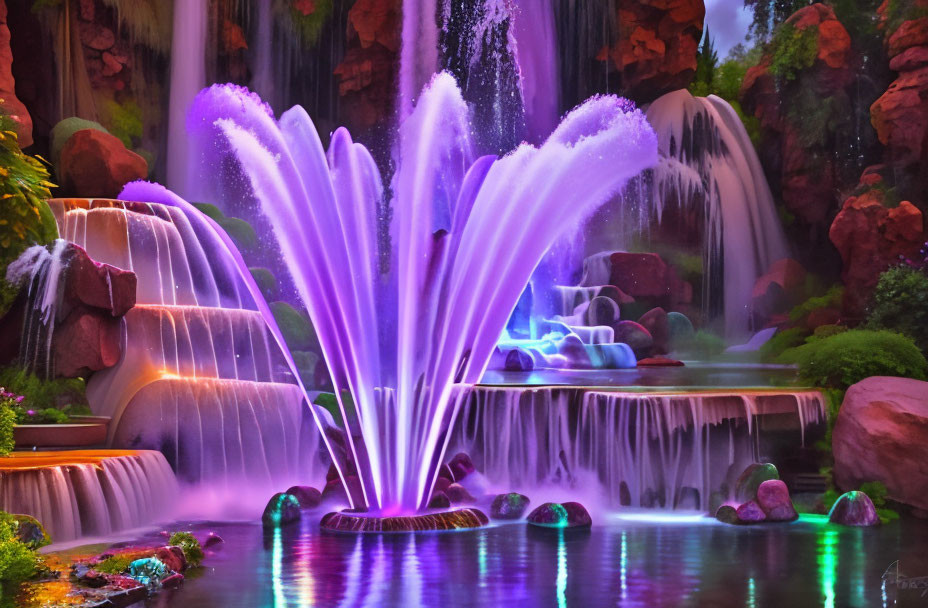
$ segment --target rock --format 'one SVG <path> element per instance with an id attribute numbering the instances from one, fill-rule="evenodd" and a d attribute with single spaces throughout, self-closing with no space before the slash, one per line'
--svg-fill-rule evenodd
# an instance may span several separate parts
<path id="1" fill-rule="evenodd" d="M 705 9 L 703 0 L 679 0 L 672 2 L 661 0 L 639 0 L 635 2 L 617 2 L 615 18 L 619 28 L 617 41 L 613 44 L 602 48 L 596 57 L 598 61 L 607 63 L 608 69 L 617 73 L 614 77 L 621 82 L 624 94 L 642 103 L 651 100 L 668 91 L 684 88 L 690 83 L 695 73 L 699 42 L 702 32 Z"/>
<path id="2" fill-rule="evenodd" d="M 204 549 L 210 548 L 216 545 L 223 544 L 224 540 L 221 536 L 213 532 L 209 532 L 206 537 L 202 545 Z"/>
<path id="3" fill-rule="evenodd" d="M 463 452 L 460 452 L 455 455 L 448 464 L 448 467 L 452 475 L 452 481 L 459 482 L 470 474 L 475 472 L 476 468 L 469 455 Z"/>
<path id="4" fill-rule="evenodd" d="M 532 511 L 527 518 L 528 523 L 542 527 L 562 528 L 589 527 L 592 523 L 589 514 L 581 504 L 576 502 L 566 503 L 544 503 Z"/>
<path id="5" fill-rule="evenodd" d="M 755 501 L 751 500 L 740 505 L 736 511 L 737 518 L 739 523 L 746 524 L 760 523 L 766 520 L 766 515 L 760 506 Z"/>
<path id="6" fill-rule="evenodd" d="M 634 303 L 634 298 L 625 293 L 617 287 L 613 285 L 603 285 L 597 293 L 597 297 L 605 297 L 611 299 L 621 307 L 621 305 Z"/>
<path id="7" fill-rule="evenodd" d="M 183 575 L 178 572 L 176 572 L 161 579 L 160 583 L 162 588 L 167 589 L 175 589 L 179 587 L 183 582 L 185 578 Z"/>
<path id="8" fill-rule="evenodd" d="M 120 320 L 89 310 L 81 308 L 73 311 L 55 330 L 53 340 L 53 351 L 55 374 L 61 377 L 73 378 L 111 367 L 119 361 L 121 354 L 121 337 Z"/>
<path id="9" fill-rule="evenodd" d="M 884 206 L 885 190 L 873 188 L 858 196 L 848 198 L 832 224 L 829 233 L 829 238 L 839 252 L 843 261 L 842 280 L 845 284 L 844 313 L 852 318 L 860 319 L 865 316 L 871 295 L 881 273 L 899 260 L 900 256 L 913 257 L 926 240 L 922 212 L 909 202 L 904 201 L 894 208 Z"/>
<path id="10" fill-rule="evenodd" d="M 916 48 L 923 48 L 928 45 L 928 18 L 922 16 L 922 18 L 906 20 L 902 22 L 890 36 L 887 42 L 887 53 L 890 58 L 894 59 L 904 52 Z"/>
<path id="11" fill-rule="evenodd" d="M 465 487 L 457 483 L 452 483 L 444 491 L 451 503 L 456 505 L 459 504 L 472 503 L 476 500 Z"/>
<path id="12" fill-rule="evenodd" d="M 640 367 L 677 367 L 686 365 L 681 361 L 661 356 L 656 357 L 650 357 L 639 360 L 636 364 Z"/>
<path id="13" fill-rule="evenodd" d="M 585 348 L 590 359 L 592 368 L 597 369 L 631 369 L 637 366 L 638 363 L 634 353 L 628 345 L 623 343 L 609 343 L 605 344 L 586 344 Z"/>
<path id="14" fill-rule="evenodd" d="M 311 509 L 317 507 L 321 502 L 322 496 L 320 491 L 310 486 L 292 486 L 284 493 L 294 496 L 298 501 L 301 509 Z"/>
<path id="15" fill-rule="evenodd" d="M 840 496 L 829 513 L 829 521 L 833 523 L 850 526 L 873 526 L 878 525 L 880 521 L 873 503 L 865 493 L 858 491 L 851 491 Z"/>
<path id="16" fill-rule="evenodd" d="M 78 563 L 71 566 L 71 580 L 83 586 L 91 588 L 99 588 L 104 586 L 108 583 L 106 575 L 95 570 L 84 564 Z"/>
<path id="17" fill-rule="evenodd" d="M 448 479 L 450 482 L 454 482 L 454 476 L 449 465 L 448 464 L 440 465 L 437 477 L 442 478 Z"/>
<path id="18" fill-rule="evenodd" d="M 624 343 L 628 345 L 639 359 L 647 357 L 651 352 L 654 341 L 649 331 L 644 327 L 636 322 L 623 320 L 616 323 L 613 327 L 616 342 Z"/>
<path id="19" fill-rule="evenodd" d="M 437 478 L 433 487 L 433 492 L 443 492 L 452 482 L 451 480 L 445 477 Z"/>
<path id="20" fill-rule="evenodd" d="M 12 516 L 16 523 L 15 537 L 21 542 L 27 545 L 30 549 L 36 550 L 52 543 L 51 539 L 40 522 L 35 518 L 31 516 L 22 514 L 16 514 Z"/>
<path id="21" fill-rule="evenodd" d="M 734 495 L 737 502 L 741 503 L 753 500 L 757 497 L 757 491 L 759 487 L 764 481 L 779 479 L 778 471 L 774 465 L 770 463 L 755 463 L 748 466 L 740 475 L 735 483 L 734 490 Z"/>
<path id="22" fill-rule="evenodd" d="M 269 501 L 262 515 L 262 522 L 265 527 L 278 527 L 287 525 L 299 521 L 301 517 L 300 502 L 292 495 L 284 493 L 277 493 Z"/>
<path id="23" fill-rule="evenodd" d="M 67 249 L 62 255 L 62 261 L 67 267 L 63 299 L 66 305 L 73 307 L 82 306 L 98 309 L 106 312 L 113 317 L 123 316 L 136 304 L 137 278 L 134 272 L 117 268 L 108 264 L 97 263 L 91 259 L 84 249 L 70 242 Z"/>
<path id="24" fill-rule="evenodd" d="M 667 313 L 663 308 L 657 307 L 647 312 L 639 318 L 638 323 L 647 330 L 651 334 L 653 341 L 653 353 L 658 354 L 666 354 L 669 349 L 669 341 L 670 335 L 668 317 Z"/>
<path id="25" fill-rule="evenodd" d="M 880 141 L 886 148 L 887 156 L 894 164 L 911 165 L 921 163 L 923 150 L 928 134 L 928 118 L 925 97 L 928 93 L 928 67 L 923 65 L 908 71 L 902 71 L 886 90 L 871 106 L 871 123 L 876 131 Z"/>
<path id="26" fill-rule="evenodd" d="M 802 301 L 805 295 L 805 287 L 807 272 L 800 262 L 786 257 L 771 264 L 764 274 L 755 281 L 752 293 L 752 309 L 765 320 L 775 313 L 787 312 Z"/>
<path id="27" fill-rule="evenodd" d="M 715 518 L 721 522 L 731 524 L 736 524 L 740 523 L 737 512 L 737 510 L 734 506 L 727 504 L 722 504 L 716 511 Z"/>
<path id="28" fill-rule="evenodd" d="M 619 304 L 611 298 L 599 295 L 590 301 L 586 311 L 586 324 L 589 326 L 612 326 L 620 317 L 620 311 Z"/>
<path id="29" fill-rule="evenodd" d="M 116 41 L 115 33 L 110 29 L 96 22 L 79 21 L 79 28 L 81 43 L 88 48 L 100 51 L 105 51 L 113 47 Z"/>
<path id="30" fill-rule="evenodd" d="M 514 520 L 522 517 L 530 502 L 529 497 L 517 493 L 499 494 L 493 499 L 490 509 L 490 519 Z"/>
<path id="31" fill-rule="evenodd" d="M 674 311 L 667 313 L 667 320 L 669 335 L 669 345 L 671 349 L 675 348 L 679 345 L 685 343 L 692 338 L 695 333 L 695 329 L 692 323 L 688 317 L 682 313 Z"/>
<path id="32" fill-rule="evenodd" d="M 167 567 L 175 572 L 182 572 L 186 570 L 188 564 L 182 548 L 178 546 L 166 546 L 155 549 L 155 556 L 164 563 Z"/>
<path id="33" fill-rule="evenodd" d="M 33 144 L 33 123 L 30 115 L 26 107 L 17 97 L 15 93 L 15 82 L 12 71 L 12 66 L 14 59 L 10 45 L 11 35 L 7 22 L 7 8 L 5 0 L 0 0 L 0 105 L 4 112 L 8 113 L 16 124 L 16 128 L 19 146 L 25 148 Z"/>
<path id="34" fill-rule="evenodd" d="M 569 368 L 576 369 L 589 369 L 592 365 L 589 355 L 581 339 L 575 334 L 571 333 L 556 341 L 557 354 L 562 356 L 567 360 Z"/>
<path id="35" fill-rule="evenodd" d="M 68 139 L 62 150 L 58 173 L 62 188 L 72 196 L 95 198 L 116 198 L 126 183 L 146 178 L 148 174 L 148 166 L 144 158 L 126 148 L 118 138 L 94 129 L 85 129 L 76 132 Z"/>
<path id="36" fill-rule="evenodd" d="M 785 483 L 778 479 L 772 479 L 763 482 L 758 486 L 756 502 L 764 512 L 768 521 L 792 521 L 799 518 L 791 500 L 788 489 Z"/>
<path id="37" fill-rule="evenodd" d="M 871 377 L 849 387 L 835 422 L 832 441 L 835 484 L 842 489 L 858 488 L 864 482 L 878 481 L 886 487 L 889 499 L 928 511 L 928 469 L 925 465 L 925 447 L 928 443 L 928 383 L 911 379 L 888 377 Z"/>
<path id="38" fill-rule="evenodd" d="M 445 509 L 450 508 L 451 502 L 447 494 L 441 491 L 435 491 L 432 495 L 427 507 L 431 509 Z"/>
<path id="39" fill-rule="evenodd" d="M 521 348 L 514 348 L 506 353 L 504 367 L 504 371 L 526 372 L 534 370 L 534 359 L 530 353 Z"/>

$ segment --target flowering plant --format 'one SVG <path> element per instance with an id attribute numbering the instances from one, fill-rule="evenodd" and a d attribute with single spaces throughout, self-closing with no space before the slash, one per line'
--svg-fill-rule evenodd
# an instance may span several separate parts
<path id="1" fill-rule="evenodd" d="M 14 393 L 8 391 L 4 388 L 0 387 L 0 456 L 6 456 L 11 452 L 15 444 L 13 436 L 13 428 L 16 423 L 16 415 L 14 408 L 23 401 L 23 397 Z"/>

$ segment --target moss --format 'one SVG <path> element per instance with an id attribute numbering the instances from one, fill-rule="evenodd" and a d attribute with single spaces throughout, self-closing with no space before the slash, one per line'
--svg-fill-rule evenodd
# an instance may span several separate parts
<path id="1" fill-rule="evenodd" d="M 760 347 L 758 352 L 762 361 L 772 361 L 776 359 L 786 350 L 797 347 L 805 343 L 808 332 L 801 328 L 790 328 L 776 333 L 773 337 Z"/>
<path id="2" fill-rule="evenodd" d="M 94 129 L 109 134 L 109 131 L 98 122 L 87 120 L 77 117 L 71 117 L 59 121 L 53 128 L 50 134 L 50 158 L 53 166 L 58 167 L 60 164 L 60 159 L 61 153 L 66 143 L 71 136 L 78 131 L 88 129 Z"/>
<path id="3" fill-rule="evenodd" d="M 873 303 L 867 323 L 869 329 L 886 329 L 909 336 L 923 352 L 928 352 L 928 275 L 923 271 L 905 266 L 900 266 L 886 271 L 880 275 L 873 297 Z"/>
<path id="4" fill-rule="evenodd" d="M 238 218 L 226 217 L 217 222 L 233 240 L 240 250 L 254 249 L 258 243 L 257 234 L 253 227 L 246 221 Z"/>
<path id="5" fill-rule="evenodd" d="M 848 328 L 844 326 L 833 324 L 823 325 L 816 327 L 811 336 L 809 336 L 805 339 L 806 343 L 812 342 L 818 340 L 823 339 L 848 331 Z"/>
<path id="6" fill-rule="evenodd" d="M 829 308 L 835 308 L 840 307 L 844 293 L 844 288 L 840 285 L 834 285 L 825 294 L 809 298 L 801 304 L 795 307 L 790 311 L 789 316 L 791 322 L 796 323 L 801 321 L 814 311 Z"/>
<path id="7" fill-rule="evenodd" d="M 269 269 L 260 267 L 253 267 L 249 269 L 262 294 L 266 300 L 270 301 L 276 297 L 278 286 L 277 279 Z"/>
<path id="8" fill-rule="evenodd" d="M 286 302 L 278 301 L 270 304 L 270 308 L 289 348 L 293 351 L 297 350 L 304 351 L 318 349 L 318 342 L 315 332 L 308 318 Z"/>
<path id="9" fill-rule="evenodd" d="M 185 558 L 190 566 L 195 567 L 200 565 L 204 556 L 202 548 L 198 540 L 190 532 L 175 532 L 170 536 L 169 545 L 179 547 L 183 550 Z"/>
<path id="10" fill-rule="evenodd" d="M 770 73 L 776 77 L 789 81 L 794 80 L 802 70 L 809 68 L 813 65 L 818 52 L 818 27 L 809 27 L 801 30 L 788 23 L 784 23 L 778 27 L 774 33 L 769 49 L 771 56 Z"/>
<path id="11" fill-rule="evenodd" d="M 925 380 L 928 373 L 928 361 L 910 338 L 893 332 L 864 330 L 851 330 L 818 340 L 784 351 L 777 360 L 782 363 L 798 363 L 801 378 L 815 385 L 833 388 L 844 389 L 870 376 L 894 376 Z"/>
<path id="12" fill-rule="evenodd" d="M 918 0 L 888 0 L 884 14 L 886 20 L 885 33 L 886 40 L 906 21 L 928 17 L 928 8 L 919 5 Z"/>
<path id="13" fill-rule="evenodd" d="M 130 564 L 134 559 L 135 555 L 113 555 L 104 559 L 95 565 L 94 568 L 98 572 L 110 574 L 121 574 L 127 572 Z"/>
<path id="14" fill-rule="evenodd" d="M 108 123 L 111 134 L 120 139 L 127 149 L 132 149 L 141 138 L 143 134 L 143 122 L 142 109 L 135 100 L 130 99 L 121 103 L 114 100 L 108 100 L 104 107 L 109 118 Z"/>

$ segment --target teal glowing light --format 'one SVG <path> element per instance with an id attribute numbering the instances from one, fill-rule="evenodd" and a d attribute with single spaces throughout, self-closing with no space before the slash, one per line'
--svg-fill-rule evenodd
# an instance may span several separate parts
<path id="1" fill-rule="evenodd" d="M 567 556 L 565 539 L 563 529 L 558 534 L 558 556 L 556 586 L 556 595 L 559 608 L 566 608 L 567 605 L 566 592 L 568 573 L 567 568 Z M 566 524 L 566 510 L 565 512 L 565 526 Z"/>
<path id="2" fill-rule="evenodd" d="M 288 606 L 284 592 L 284 587 L 282 579 L 282 561 L 283 557 L 281 532 L 279 527 L 275 527 L 273 535 L 271 574 L 275 608 L 282 608 Z"/>
<path id="3" fill-rule="evenodd" d="M 748 580 L 747 601 L 747 608 L 757 608 L 756 597 L 756 583 L 754 577 L 750 577 Z"/>
<path id="4" fill-rule="evenodd" d="M 627 598 L 627 565 L 628 561 L 627 548 L 627 532 L 622 530 L 621 537 L 620 562 L 620 580 L 621 598 L 625 601 Z"/>

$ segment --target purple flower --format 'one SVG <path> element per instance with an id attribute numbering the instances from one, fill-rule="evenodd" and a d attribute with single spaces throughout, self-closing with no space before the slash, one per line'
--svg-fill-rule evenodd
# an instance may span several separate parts
<path id="1" fill-rule="evenodd" d="M 30 416 L 34 416 L 35 415 L 35 411 L 30 409 L 31 410 L 27 410 L 27 414 Z"/>
<path id="2" fill-rule="evenodd" d="M 15 402 L 17 403 L 21 403 L 24 399 L 25 397 L 21 395 L 17 397 L 16 396 Z"/>

